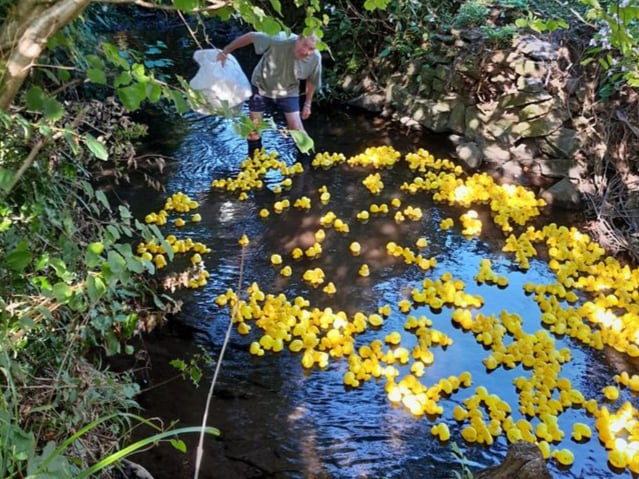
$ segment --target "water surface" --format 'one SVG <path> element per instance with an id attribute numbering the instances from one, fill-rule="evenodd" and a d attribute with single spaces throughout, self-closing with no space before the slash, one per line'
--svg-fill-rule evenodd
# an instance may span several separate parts
<path id="1" fill-rule="evenodd" d="M 172 358 L 186 358 L 200 349 L 217 361 L 228 325 L 228 311 L 213 302 L 224 291 L 257 282 L 265 292 L 306 297 L 314 306 L 352 313 L 363 311 L 369 314 L 386 303 L 394 309 L 381 331 L 368 331 L 358 339 L 358 346 L 394 330 L 402 332 L 406 316 L 399 311 L 396 304 L 425 278 L 437 279 L 447 271 L 466 283 L 466 292 L 484 297 L 483 314 L 518 313 L 525 321 L 524 329 L 531 333 L 541 328 L 539 307 L 523 289 L 524 282 L 548 284 L 557 281 L 543 260 L 532 260 L 530 271 L 520 271 L 512 257 L 502 251 L 503 233 L 486 220 L 481 238 L 462 237 L 458 226 L 443 232 L 438 224 L 445 217 L 458 218 L 463 210 L 435 204 L 426 195 L 406 195 L 398 187 L 412 175 L 404 166 L 384 173 L 385 189 L 374 199 L 360 184 L 369 171 L 339 167 L 328 170 L 305 169 L 289 191 L 277 197 L 271 190 L 282 178 L 275 172 L 268 177 L 268 188 L 240 202 L 236 196 L 210 189 L 212 180 L 236 175 L 246 155 L 246 144 L 234 132 L 229 120 L 190 114 L 178 124 L 165 123 L 163 133 L 155 133 L 174 160 L 165 177 L 167 194 L 133 191 L 128 198 L 139 217 L 161 208 L 167 195 L 180 191 L 199 201 L 203 221 L 180 230 L 163 230 L 206 243 L 212 250 L 204 259 L 211 281 L 202 289 L 177 293 L 184 306 L 168 326 L 145 339 L 151 363 L 149 390 L 141 398 L 147 414 L 185 425 L 201 424 L 213 365 L 199 388 L 182 381 L 162 382 L 176 374 L 167 364 Z M 448 348 L 433 348 L 435 360 L 421 380 L 426 385 L 467 370 L 473 374 L 473 387 L 462 389 L 439 403 L 445 408 L 441 418 L 417 417 L 387 401 L 383 382 L 370 381 L 355 390 L 343 386 L 346 359 L 333 360 L 325 370 L 304 370 L 299 355 L 287 352 L 255 358 L 247 352 L 255 334 L 244 337 L 233 331 L 223 362 L 207 424 L 220 428 L 221 439 L 206 438 L 203 466 L 199 478 L 444 478 L 460 468 L 449 443 L 441 443 L 429 432 L 434 423 L 445 421 L 451 429 L 451 440 L 459 444 L 472 469 L 498 464 L 506 454 L 507 444 L 503 436 L 489 448 L 464 443 L 451 410 L 482 385 L 511 404 L 517 420 L 517 395 L 511 380 L 527 372 L 520 367 L 488 373 L 481 361 L 490 353 L 472 337 L 453 326 L 448 308 L 436 312 L 424 307 L 410 313 L 430 317 L 434 326 L 454 339 Z M 318 151 L 340 152 L 350 157 L 370 146 L 391 145 L 403 154 L 422 147 L 444 158 L 449 151 L 445 139 L 389 126 L 386 122 L 347 110 L 317 111 L 307 125 Z M 597 439 L 581 445 L 570 440 L 571 421 L 593 421 L 576 409 L 560 415 L 567 437 L 554 448 L 569 447 L 576 455 L 575 465 L 566 469 L 551 461 L 549 467 L 555 477 L 578 478 L 632 477 L 628 472 L 612 470 Z M 556 348 L 568 345 L 574 358 L 562 371 L 585 395 L 598 397 L 600 388 L 610 383 L 615 370 L 609 352 L 594 352 L 560 336 Z M 193 476 L 196 437 L 184 438 L 190 449 L 184 456 L 164 444 L 135 458 L 159 479 Z M 293 247 L 312 244 L 320 215 L 329 210 L 350 222 L 351 230 L 348 236 L 329 230 L 320 261 L 293 264 L 288 255 Z M 405 205 L 421 206 L 424 216 L 418 221 L 395 222 L 391 214 L 362 224 L 353 215 L 373 202 L 389 202 L 392 197 L 400 197 Z M 315 206 L 307 213 L 292 209 L 263 221 L 257 212 L 282 197 L 317 196 L 317 190 L 325 185 L 333 196 L 326 207 Z M 411 247 L 420 236 L 428 239 L 427 255 L 437 258 L 437 266 L 426 272 L 387 255 L 384 248 L 389 240 Z M 263 145 L 291 165 L 298 158 L 293 142 L 275 131 L 266 133 Z M 339 289 L 330 297 L 300 280 L 303 269 L 319 265 Z M 483 257 L 491 259 L 494 271 L 509 277 L 508 288 L 477 284 L 473 278 Z M 270 254 L 279 252 L 294 269 L 293 277 L 284 279 L 270 263 Z M 348 244 L 355 239 L 362 244 L 363 254 L 355 259 L 348 251 Z M 365 279 L 356 272 L 362 262 L 370 264 L 371 276 Z M 252 241 L 243 254 L 237 239 L 245 233 Z M 410 348 L 410 335 L 402 333 Z"/>

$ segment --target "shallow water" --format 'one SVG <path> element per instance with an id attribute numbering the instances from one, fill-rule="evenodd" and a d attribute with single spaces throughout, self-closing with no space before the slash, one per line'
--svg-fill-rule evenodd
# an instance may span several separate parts
<path id="1" fill-rule="evenodd" d="M 503 253 L 504 235 L 487 219 L 481 238 L 466 239 L 457 228 L 442 232 L 438 223 L 447 216 L 457 219 L 463 210 L 435 204 L 428 197 L 401 193 L 398 186 L 411 175 L 404 167 L 384 172 L 384 191 L 376 198 L 360 185 L 368 171 L 343 167 L 320 171 L 307 166 L 284 197 L 317 196 L 317 189 L 325 185 L 333 196 L 326 208 L 316 206 L 307 213 L 292 209 L 263 221 L 257 212 L 280 198 L 270 191 L 281 178 L 275 173 L 268 177 L 269 189 L 249 195 L 247 202 L 210 188 L 211 180 L 236 175 L 246 155 L 246 143 L 236 136 L 228 120 L 191 114 L 178 124 L 167 122 L 153 135 L 164 143 L 165 152 L 177 159 L 166 172 L 166 195 L 136 190 L 124 194 L 139 217 L 161 208 L 167 196 L 180 190 L 199 202 L 202 221 L 179 230 L 166 227 L 163 231 L 203 242 L 213 250 L 203 258 L 211 276 L 205 288 L 178 293 L 184 307 L 166 328 L 144 339 L 150 355 L 149 389 L 141 398 L 147 414 L 185 425 L 201 424 L 213 366 L 198 389 L 182 381 L 162 382 L 176 375 L 167 361 L 186 357 L 201 349 L 217 361 L 228 325 L 228 311 L 215 305 L 214 299 L 225 290 L 257 282 L 264 292 L 306 297 L 315 307 L 371 314 L 381 305 L 390 304 L 394 310 L 380 331 L 368 331 L 356 340 L 359 346 L 394 330 L 402 332 L 403 344 L 410 349 L 411 335 L 402 330 L 406 316 L 399 311 L 396 304 L 426 277 L 436 279 L 448 271 L 465 283 L 467 293 L 480 295 L 486 300 L 480 311 L 486 315 L 506 310 L 524 317 L 524 329 L 529 333 L 541 328 L 539 307 L 522 287 L 525 282 L 549 284 L 556 280 L 544 260 L 532 260 L 530 270 L 522 272 L 509 254 Z M 437 312 L 421 306 L 410 313 L 430 317 L 435 328 L 449 335 L 455 341 L 448 348 L 432 347 L 436 359 L 421 379 L 426 386 L 466 370 L 472 373 L 473 385 L 441 400 L 443 416 L 414 418 L 408 411 L 387 401 L 383 382 L 369 381 L 353 391 L 342 384 L 347 359 L 331 360 L 326 370 L 304 370 L 299 355 L 287 352 L 255 358 L 247 352 L 254 335 L 244 337 L 233 331 L 222 364 L 207 424 L 220 428 L 222 439 L 206 438 L 201 478 L 285 477 L 290 478 L 443 478 L 460 469 L 460 461 L 452 455 L 451 443 L 456 441 L 472 469 L 498 464 L 506 454 L 507 444 L 503 435 L 490 448 L 464 443 L 451 410 L 482 385 L 511 404 L 517 420 L 517 393 L 511 380 L 525 373 L 521 366 L 508 370 L 501 368 L 488 373 L 481 361 L 490 353 L 471 336 L 452 325 L 449 308 Z M 445 158 L 448 146 L 443 139 L 405 131 L 353 111 L 317 111 L 307 125 L 318 151 L 341 152 L 348 157 L 362 152 L 368 146 L 391 145 L 403 154 L 422 147 Z M 628 472 L 612 470 L 596 437 L 582 445 L 570 440 L 570 424 L 575 421 L 593 422 L 579 410 L 569 410 L 559 417 L 567 437 L 552 448 L 570 448 L 575 454 L 575 464 L 567 469 L 550 460 L 549 467 L 555 477 L 578 478 L 632 477 Z M 614 353 L 593 351 L 565 338 L 555 338 L 558 349 L 567 344 L 574 354 L 561 373 L 588 397 L 601 397 L 600 388 L 611 383 L 620 359 Z M 149 469 L 156 479 L 192 477 L 197 437 L 184 437 L 190 449 L 183 455 L 164 444 L 134 459 Z M 330 209 L 351 224 L 348 236 L 328 230 L 321 259 L 293 264 L 288 255 L 294 246 L 310 246 L 321 215 Z M 387 202 L 394 196 L 402 197 L 403 205 L 421 206 L 423 219 L 396 224 L 391 214 L 362 224 L 353 215 L 373 202 Z M 427 255 L 436 257 L 438 266 L 426 272 L 387 255 L 384 248 L 390 240 L 410 247 L 421 236 L 428 238 Z M 331 297 L 305 284 L 300 277 L 304 268 L 320 266 L 337 287 L 337 293 Z M 495 271 L 510 278 L 507 288 L 477 284 L 473 278 L 483 257 L 491 259 Z M 292 165 L 297 156 L 291 140 L 270 131 L 264 138 L 264 147 Z M 284 279 L 270 263 L 270 254 L 279 252 L 294 269 L 293 277 Z M 444 444 L 430 434 L 432 425 L 445 421 L 451 429 L 451 441 Z M 355 259 L 348 251 L 349 242 L 356 240 L 362 244 L 363 254 Z M 252 240 L 243 257 L 237 241 L 243 233 Z M 370 264 L 371 277 L 361 278 L 356 272 L 362 262 Z"/>

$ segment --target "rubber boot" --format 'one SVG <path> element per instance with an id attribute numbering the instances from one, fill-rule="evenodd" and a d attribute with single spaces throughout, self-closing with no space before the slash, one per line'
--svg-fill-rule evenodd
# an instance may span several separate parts
<path id="1" fill-rule="evenodd" d="M 259 150 L 263 147 L 262 146 L 261 138 L 260 138 L 256 140 L 247 140 L 248 148 L 248 156 L 252 158 L 254 155 L 255 151 Z"/>

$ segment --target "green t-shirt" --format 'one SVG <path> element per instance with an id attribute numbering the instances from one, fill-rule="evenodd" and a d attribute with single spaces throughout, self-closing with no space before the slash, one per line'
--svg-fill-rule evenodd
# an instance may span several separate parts
<path id="1" fill-rule="evenodd" d="M 312 55 L 300 60 L 296 59 L 294 53 L 294 47 L 297 35 L 288 36 L 282 35 L 271 36 L 257 31 L 254 35 L 254 48 L 257 54 L 262 56 L 251 76 L 251 83 L 257 87 L 261 95 L 271 98 L 295 97 L 299 96 L 299 80 L 307 80 L 313 83 L 318 90 L 321 85 L 321 55 L 316 49 Z"/>

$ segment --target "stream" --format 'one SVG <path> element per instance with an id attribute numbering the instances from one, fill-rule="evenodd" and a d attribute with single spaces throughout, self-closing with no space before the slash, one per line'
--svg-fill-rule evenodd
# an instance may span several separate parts
<path id="1" fill-rule="evenodd" d="M 155 125 L 152 139 L 157 149 L 174 159 L 165 172 L 166 194 L 135 187 L 121 194 L 139 218 L 161 208 L 169 195 L 181 191 L 198 202 L 202 220 L 179 229 L 168 223 L 161 231 L 205 243 L 212 251 L 202 256 L 210 278 L 204 287 L 174 293 L 183 302 L 181 311 L 165 326 L 142 338 L 147 372 L 140 401 L 146 417 L 160 417 L 165 424 L 201 425 L 215 365 L 208 365 L 199 387 L 178 379 L 170 361 L 203 354 L 218 362 L 229 324 L 229 310 L 214 302 L 224 291 L 257 283 L 264 292 L 308 299 L 312 307 L 342 311 L 350 316 L 361 310 L 369 315 L 385 304 L 393 310 L 379 330 L 369 329 L 355 339 L 358 346 L 397 331 L 409 350 L 415 341 L 404 329 L 406 317 L 397 304 L 427 277 L 434 280 L 447 273 L 464 282 L 466 293 L 483 296 L 482 315 L 513 313 L 520 315 L 527 333 L 543 329 L 538 306 L 524 290 L 524 283 L 549 284 L 557 280 L 543 257 L 531 258 L 529 270 L 521 270 L 511 254 L 502 252 L 505 236 L 491 221 L 489 212 L 477 208 L 484 225 L 480 237 L 462 236 L 457 219 L 464 209 L 436 203 L 426 194 L 410 195 L 399 188 L 412 174 L 404 165 L 383 171 L 385 188 L 375 197 L 360 184 L 370 170 L 340 166 L 328 169 L 313 168 L 306 162 L 304 172 L 294 177 L 291 189 L 276 195 L 273 191 L 283 178 L 277 172 L 268 173 L 263 190 L 250 193 L 245 201 L 211 187 L 212 180 L 237 176 L 246 154 L 246 143 L 234 133 L 230 120 L 191 113 L 178 120 L 164 118 Z M 512 380 L 528 371 L 521 365 L 489 371 L 482 362 L 490 351 L 451 321 L 451 309 L 419 306 L 409 313 L 428 317 L 435 328 L 453 339 L 448 347 L 432 347 L 434 359 L 420 379 L 426 386 L 465 371 L 472 374 L 473 384 L 441 398 L 442 415 L 414 416 L 406 407 L 388 400 L 383 380 L 367 380 L 355 389 L 344 385 L 348 358 L 331 358 L 325 368 L 303 368 L 300 354 L 286 350 L 257 357 L 249 353 L 250 343 L 258 338 L 256 326 L 247 336 L 231 331 L 208 413 L 207 424 L 219 428 L 220 437 L 205 436 L 200 478 L 390 478 L 449 478 L 462 471 L 462 462 L 473 470 L 498 464 L 505 456 L 508 442 L 502 434 L 490 447 L 465 442 L 451 411 L 482 386 L 511 405 L 513 420 L 523 417 L 517 410 L 518 396 Z M 403 155 L 423 147 L 438 157 L 447 158 L 450 146 L 440 137 L 409 131 L 357 111 L 319 108 L 305 124 L 318 152 L 342 153 L 347 158 L 361 153 L 368 147 L 391 146 Z M 599 479 L 633 477 L 627 469 L 619 470 L 607 463 L 606 451 L 597 439 L 592 418 L 579 408 L 568 408 L 558 418 L 567 435 L 551 447 L 572 449 L 575 462 L 568 468 L 551 459 L 547 464 L 554 477 Z M 572 357 L 560 370 L 585 397 L 601 398 L 601 391 L 620 370 L 635 368 L 614 351 L 590 349 L 566 336 L 550 334 L 558 348 L 569 347 Z M 185 454 L 164 443 L 130 458 L 148 469 L 156 479 L 194 478 L 197 435 L 181 436 L 189 448 Z M 291 262 L 290 250 L 312 245 L 319 218 L 329 210 L 348 221 L 351 230 L 345 235 L 328 228 L 320 259 Z M 422 210 L 420 219 L 397 222 L 390 213 L 360 223 L 353 216 L 373 202 L 389 203 L 395 198 Z M 426 238 L 426 255 L 437 260 L 428 272 L 385 253 L 388 241 L 413 246 L 419 238 Z M 266 152 L 274 151 L 290 166 L 298 157 L 291 139 L 269 130 L 263 140 Z M 258 213 L 283 198 L 295 199 L 307 195 L 315 203 L 309 211 L 292 208 L 263 220 Z M 305 268 L 318 266 L 337 287 L 335 294 L 327 294 L 300 279 Z M 478 283 L 474 278 L 483 259 L 490 259 L 494 271 L 509 278 L 507 287 Z M 582 443 L 570 439 L 571 425 L 578 420 L 590 424 L 594 438 Z M 272 253 L 279 253 L 295 272 L 287 279 L 269 261 Z M 432 426 L 444 421 L 450 429 L 450 440 L 442 441 L 432 435 Z M 322 186 L 332 194 L 329 203 L 322 206 L 316 199 Z M 637 398 L 623 389 L 615 407 L 627 400 L 637 405 Z M 355 258 L 347 246 L 357 239 L 363 252 Z M 456 218 L 452 229 L 439 228 L 442 218 Z M 370 276 L 362 278 L 357 269 L 365 261 L 370 268 Z M 251 241 L 244 251 L 237 242 L 244 233 Z M 567 220 L 557 213 L 541 219 L 546 222 Z M 462 458 L 453 455 L 453 442 L 462 450 Z"/>

